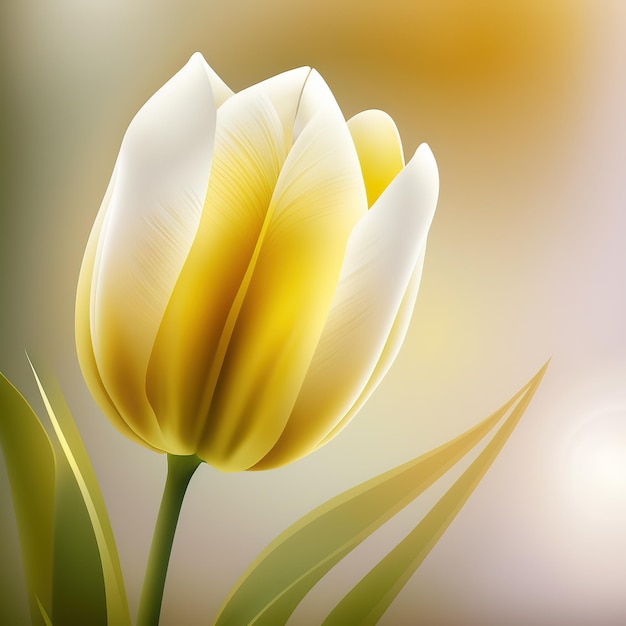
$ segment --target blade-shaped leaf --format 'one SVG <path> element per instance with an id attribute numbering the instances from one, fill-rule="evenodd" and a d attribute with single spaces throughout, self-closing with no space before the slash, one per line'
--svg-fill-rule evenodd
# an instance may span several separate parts
<path id="1" fill-rule="evenodd" d="M 113 534 L 105 504 L 92 466 L 75 423 L 61 391 L 56 382 L 51 376 L 47 376 L 44 384 L 31 362 L 31 366 L 45 406 L 63 451 L 80 490 L 93 528 L 101 559 L 104 582 L 108 623 L 122 626 L 131 625 L 121 568 Z"/>
<path id="2" fill-rule="evenodd" d="M 41 616 L 44 622 L 45 626 L 53 626 L 51 621 L 45 609 L 38 598 L 36 598 L 36 601 L 41 614 Z"/>
<path id="3" fill-rule="evenodd" d="M 82 495 L 77 482 L 63 452 L 57 451 L 56 504 L 54 538 L 54 551 L 52 601 L 52 619 L 57 624 L 89 624 L 89 626 L 106 626 L 107 616 L 104 583 L 102 565 L 93 527 Z"/>
<path id="4" fill-rule="evenodd" d="M 483 451 L 414 529 L 348 593 L 323 622 L 323 626 L 363 626 L 376 624 L 391 603 L 446 530 L 463 506 L 493 462 L 516 426 L 538 387 L 547 365 L 535 376 L 523 397 Z"/>
<path id="5" fill-rule="evenodd" d="M 0 373 L 0 438 L 12 493 L 26 578 L 31 615 L 34 624 L 45 624 L 38 605 L 49 611 L 51 606 L 55 473 L 55 462 L 53 448 L 47 435 L 32 408 L 12 384 Z"/>
<path id="6" fill-rule="evenodd" d="M 513 398 L 485 420 L 449 442 L 413 460 L 365 482 L 335 497 L 303 517 L 282 533 L 258 556 L 231 591 L 216 620 L 216 626 L 226 626 L 232 624 L 249 624 L 273 626 L 285 622 L 305 595 L 335 564 L 384 523 L 423 492 L 472 449 L 515 405 L 526 407 L 545 371 L 546 365 Z"/>

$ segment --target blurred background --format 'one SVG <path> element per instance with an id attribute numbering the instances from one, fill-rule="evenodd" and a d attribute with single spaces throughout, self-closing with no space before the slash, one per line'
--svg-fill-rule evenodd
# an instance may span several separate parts
<path id="1" fill-rule="evenodd" d="M 626 289 L 626 5 L 618 0 L 385 0 L 303 0 L 157 1 L 5 0 L 0 6 L 0 369 L 40 408 L 24 354 L 25 348 L 55 368 L 99 476 L 117 539 L 134 616 L 165 472 L 165 458 L 140 448 L 117 433 L 91 400 L 78 369 L 73 342 L 73 299 L 83 251 L 127 125 L 141 105 L 198 50 L 234 91 L 295 66 L 312 65 L 325 77 L 347 117 L 367 108 L 385 109 L 397 122 L 408 158 L 423 140 L 430 144 L 440 167 L 441 196 L 430 236 L 422 286 L 407 340 L 394 367 L 362 412 L 340 436 L 314 455 L 278 471 L 228 475 L 204 466 L 193 480 L 181 520 L 166 589 L 163 624 L 206 624 L 246 566 L 276 534 L 307 511 L 337 493 L 446 441 L 488 415 L 521 387 L 550 356 L 553 360 L 538 394 L 507 445 L 466 506 L 385 615 L 381 624 L 442 626 L 615 625 L 626 623 L 623 581 L 626 576 Z M 369 540 L 316 588 L 290 620 L 293 625 L 316 625 L 364 573 L 397 543 L 445 488 L 442 483 Z M 4 464 L 0 461 L 0 623 L 28 624 L 17 536 Z"/>

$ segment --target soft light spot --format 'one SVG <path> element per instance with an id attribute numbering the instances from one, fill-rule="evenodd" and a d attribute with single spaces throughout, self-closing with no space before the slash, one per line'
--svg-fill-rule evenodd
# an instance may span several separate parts
<path id="1" fill-rule="evenodd" d="M 581 513 L 595 518 L 610 519 L 626 519 L 626 409 L 600 412 L 589 417 L 574 434 L 569 442 L 566 468 L 570 494 Z"/>

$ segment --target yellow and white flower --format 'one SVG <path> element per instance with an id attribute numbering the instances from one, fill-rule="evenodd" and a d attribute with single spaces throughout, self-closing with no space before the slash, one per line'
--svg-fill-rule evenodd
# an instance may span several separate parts
<path id="1" fill-rule="evenodd" d="M 438 172 L 431 150 L 423 143 L 405 167 L 399 134 L 391 118 L 381 111 L 364 111 L 346 122 L 331 92 L 317 71 L 299 67 L 233 94 L 198 53 L 140 109 L 126 132 L 112 177 L 85 252 L 77 294 L 76 329 L 79 360 L 89 389 L 116 428 L 147 447 L 177 455 L 193 455 L 224 471 L 273 468 L 300 458 L 333 438 L 362 406 L 388 370 L 404 339 L 419 285 L 427 235 L 438 198 Z"/>

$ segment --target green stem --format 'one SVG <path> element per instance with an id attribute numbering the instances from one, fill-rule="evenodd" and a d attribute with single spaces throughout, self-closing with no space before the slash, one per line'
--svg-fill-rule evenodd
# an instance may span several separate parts
<path id="1" fill-rule="evenodd" d="M 201 462 L 197 456 L 177 456 L 168 454 L 168 470 L 166 482 L 155 529 L 139 606 L 137 626 L 158 626 L 165 582 L 175 532 L 184 496 L 191 477 Z"/>

